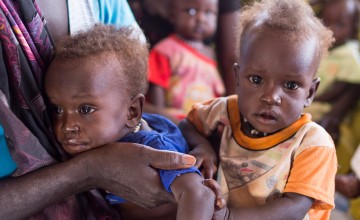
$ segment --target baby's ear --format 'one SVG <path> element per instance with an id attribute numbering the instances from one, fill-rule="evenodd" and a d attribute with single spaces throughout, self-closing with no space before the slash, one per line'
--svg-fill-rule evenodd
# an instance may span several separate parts
<path id="1" fill-rule="evenodd" d="M 139 94 L 137 95 L 131 99 L 131 102 L 128 110 L 128 114 L 126 124 L 127 127 L 130 128 L 135 127 L 140 122 L 142 115 L 145 98 L 143 94 Z"/>
<path id="2" fill-rule="evenodd" d="M 233 67 L 234 71 L 234 76 L 236 88 L 236 94 L 238 94 L 239 84 L 239 71 L 240 67 L 238 63 L 234 63 Z"/>
<path id="3" fill-rule="evenodd" d="M 315 96 L 315 95 L 320 83 L 320 77 L 315 77 L 317 78 L 314 78 L 312 82 L 310 87 L 308 96 L 305 102 L 304 107 L 309 107 L 312 102 Z"/>

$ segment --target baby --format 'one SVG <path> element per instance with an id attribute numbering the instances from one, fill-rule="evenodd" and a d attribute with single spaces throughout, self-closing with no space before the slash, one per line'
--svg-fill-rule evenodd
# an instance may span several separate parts
<path id="1" fill-rule="evenodd" d="M 66 38 L 57 48 L 56 55 L 47 72 L 45 80 L 45 88 L 52 111 L 53 129 L 56 137 L 66 152 L 73 156 L 116 141 L 131 142 L 147 145 L 159 149 L 183 152 L 187 152 L 187 145 L 178 128 L 167 119 L 158 115 L 142 114 L 144 101 L 144 94 L 147 84 L 147 64 L 148 50 L 146 45 L 131 37 L 131 30 L 127 29 L 118 30 L 110 26 L 99 25 L 90 31 Z M 195 167 L 187 169 L 179 170 L 160 170 L 161 181 L 166 189 L 173 193 L 178 205 L 168 204 L 149 210 L 139 207 L 111 194 L 107 196 L 112 204 L 119 203 L 120 214 L 126 219 L 211 219 L 214 211 L 214 193 L 203 184 L 203 178 Z M 128 170 L 136 175 L 136 170 Z"/>
<path id="2" fill-rule="evenodd" d="M 222 189 L 222 193 L 227 202 L 227 207 L 217 212 L 216 219 L 329 219 L 330 211 L 334 206 L 334 179 L 337 168 L 337 160 L 333 141 L 327 132 L 320 126 L 311 120 L 311 115 L 302 114 L 303 109 L 312 103 L 319 83 L 319 78 L 315 76 L 321 57 L 326 53 L 332 41 L 332 35 L 314 15 L 312 9 L 304 0 L 264 0 L 245 7 L 240 17 L 237 46 L 238 62 L 234 65 L 237 90 L 236 95 L 228 97 L 214 99 L 203 103 L 195 104 L 185 120 L 179 124 L 191 148 L 195 147 L 196 157 L 208 169 L 213 169 L 217 157 L 207 138 L 222 129 L 219 157 L 220 161 L 218 175 L 218 181 Z"/>

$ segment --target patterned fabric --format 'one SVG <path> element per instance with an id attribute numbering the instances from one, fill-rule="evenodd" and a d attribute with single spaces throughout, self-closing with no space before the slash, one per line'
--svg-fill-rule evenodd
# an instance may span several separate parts
<path id="1" fill-rule="evenodd" d="M 237 100 L 237 95 L 224 98 L 219 98 L 203 103 L 196 104 L 187 117 L 203 135 L 208 136 L 212 134 L 220 123 L 224 125 L 219 155 L 220 163 L 218 178 L 224 196 L 228 201 L 229 207 L 252 207 L 270 202 L 278 198 L 285 192 L 292 192 L 304 195 L 316 199 L 306 218 L 315 219 L 329 219 L 330 211 L 334 206 L 334 179 L 337 168 L 337 163 L 334 145 L 330 137 L 323 128 L 311 121 L 310 115 L 304 114 L 298 120 L 288 127 L 274 134 L 260 138 L 252 138 L 245 135 L 240 128 L 241 123 Z"/>
<path id="2" fill-rule="evenodd" d="M 150 54 L 149 61 L 149 82 L 162 87 L 166 90 L 166 106 L 170 108 L 174 108 L 174 116 L 184 116 L 190 111 L 191 107 L 194 103 L 201 102 L 223 95 L 225 90 L 222 80 L 217 69 L 216 62 L 204 56 L 174 35 L 173 34 L 156 45 Z"/>
<path id="3" fill-rule="evenodd" d="M 0 88 L 5 94 L 11 109 L 14 113 L 38 139 L 40 143 L 53 158 L 60 159 L 60 154 L 58 149 L 54 148 L 56 143 L 49 132 L 50 122 L 46 109 L 43 97 L 41 93 L 44 73 L 52 57 L 53 47 L 43 21 L 42 16 L 35 3 L 29 0 L 18 1 L 4 0 L 0 2 L 0 24 L 1 54 L 3 65 L 0 65 Z M 4 125 L 5 129 L 6 132 L 6 125 Z"/>
<path id="4" fill-rule="evenodd" d="M 16 162 L 17 168 L 8 178 L 19 176 L 59 161 L 65 158 L 60 147 L 56 144 L 50 131 L 50 123 L 43 96 L 43 78 L 53 54 L 53 45 L 41 13 L 34 0 L 0 0 L 0 105 L 0 123 L 4 129 L 7 144 L 13 160 Z M 57 204 L 48 207 L 30 219 L 104 219 L 108 217 L 119 218 L 111 209 L 101 197 L 98 192 L 93 191 L 76 196 L 72 196 Z M 5 166 L 7 162 L 0 154 L 0 166 Z"/>

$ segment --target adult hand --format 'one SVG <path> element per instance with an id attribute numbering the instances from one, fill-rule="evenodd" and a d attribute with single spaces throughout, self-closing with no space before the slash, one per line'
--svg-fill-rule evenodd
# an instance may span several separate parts
<path id="1" fill-rule="evenodd" d="M 151 208 L 158 206 L 165 203 L 174 201 L 172 194 L 166 192 L 160 180 L 158 173 L 156 169 L 179 169 L 191 167 L 195 164 L 195 158 L 189 155 L 173 152 L 156 150 L 142 145 L 131 143 L 113 143 L 94 150 L 89 151 L 80 155 L 76 158 L 84 165 L 88 176 L 90 187 L 93 186 L 107 190 L 127 200 L 144 207 Z"/>
<path id="2" fill-rule="evenodd" d="M 194 165 L 196 159 L 191 156 L 172 152 L 164 152 L 140 145 L 131 143 L 115 143 L 105 146 L 83 153 L 76 157 L 64 162 L 47 166 L 16 178 L 6 178 L 0 181 L 0 219 L 23 219 L 35 214 L 52 204 L 63 201 L 70 196 L 94 188 L 101 188 L 106 189 L 130 201 L 146 207 L 154 207 L 173 200 L 173 196 L 165 191 L 157 172 L 153 167 L 164 169 L 176 169 L 189 167 Z"/>

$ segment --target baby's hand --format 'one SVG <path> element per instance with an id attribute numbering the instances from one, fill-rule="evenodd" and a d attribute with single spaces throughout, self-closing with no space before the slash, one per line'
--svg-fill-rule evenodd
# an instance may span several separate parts
<path id="1" fill-rule="evenodd" d="M 336 175 L 335 180 L 335 186 L 337 191 L 349 198 L 356 198 L 360 196 L 360 182 L 358 178 L 352 173 L 348 174 L 342 175 Z"/>
<path id="2" fill-rule="evenodd" d="M 205 179 L 212 179 L 214 174 L 217 172 L 217 165 L 216 167 L 217 161 L 217 157 L 214 151 L 211 146 L 205 146 L 205 144 L 200 144 L 202 145 L 199 145 L 191 151 L 188 153 L 196 158 L 196 162 L 195 167 L 197 167 L 201 172 Z"/>
<path id="3" fill-rule="evenodd" d="M 204 181 L 204 185 L 208 187 L 214 192 L 215 196 L 215 209 L 218 210 L 222 209 L 226 207 L 226 202 L 224 198 L 222 196 L 220 185 L 215 181 L 217 180 L 211 179 L 205 179 Z"/>
<path id="4" fill-rule="evenodd" d="M 210 188 L 211 188 L 215 195 L 215 209 L 214 214 L 212 219 L 215 220 L 221 220 L 226 219 L 226 217 L 228 214 L 228 208 L 227 208 L 225 199 L 222 196 L 221 188 L 220 187 L 218 183 L 213 179 L 205 179 L 204 181 L 204 185 L 205 185 Z"/>

